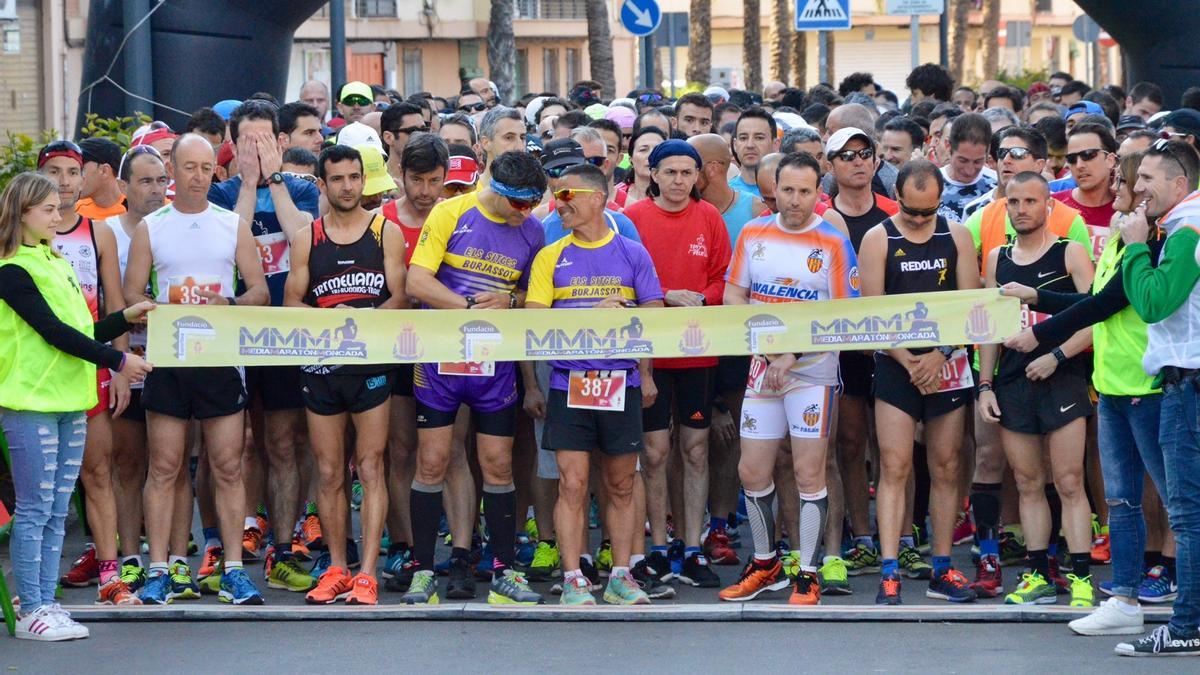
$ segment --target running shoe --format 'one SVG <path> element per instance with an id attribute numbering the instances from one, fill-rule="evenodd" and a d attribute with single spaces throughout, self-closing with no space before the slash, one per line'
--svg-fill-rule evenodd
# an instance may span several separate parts
<path id="1" fill-rule="evenodd" d="M 524 531 L 531 540 L 537 542 L 540 538 L 536 519 L 531 517 L 532 518 L 527 518 L 524 524 Z"/>
<path id="2" fill-rule="evenodd" d="M 1079 577 L 1073 574 L 1066 574 L 1067 577 L 1071 584 L 1071 595 L 1069 606 L 1074 607 L 1093 607 L 1095 603 L 1094 590 L 1091 581 L 1091 576 L 1083 577 Z"/>
<path id="3" fill-rule="evenodd" d="M 720 578 L 711 570 L 711 566 L 704 554 L 693 553 L 683 563 L 681 572 L 676 575 L 679 580 L 692 586 L 704 588 L 716 588 L 720 586 Z"/>
<path id="4" fill-rule="evenodd" d="M 789 579 L 784 573 L 782 564 L 778 557 L 763 561 L 757 558 L 752 558 L 746 565 L 736 583 L 721 590 L 718 595 L 720 600 L 734 602 L 741 602 L 753 600 L 763 593 L 776 591 L 785 589 L 789 584 Z"/>
<path id="5" fill-rule="evenodd" d="M 385 561 L 380 575 L 386 580 L 402 572 L 405 564 L 411 560 L 412 549 L 405 547 L 389 555 Z"/>
<path id="6" fill-rule="evenodd" d="M 243 544 L 243 557 L 246 562 L 254 562 L 260 560 L 260 553 L 263 541 L 263 531 L 257 527 L 244 528 L 242 546 Z"/>
<path id="7" fill-rule="evenodd" d="M 364 494 L 362 483 L 361 483 L 356 477 L 352 483 L 350 504 L 352 509 L 356 511 L 360 510 Z"/>
<path id="8" fill-rule="evenodd" d="M 198 585 L 202 594 L 211 595 L 219 595 L 223 566 L 223 561 L 218 561 L 215 567 L 215 572 L 206 577 L 198 579 Z"/>
<path id="9" fill-rule="evenodd" d="M 1015 590 L 1005 596 L 1004 604 L 1019 605 L 1048 604 L 1055 604 L 1057 600 L 1057 593 L 1053 585 L 1035 570 L 1022 574 L 1022 580 Z"/>
<path id="10" fill-rule="evenodd" d="M 292 592 L 308 592 L 318 585 L 318 580 L 312 578 L 309 573 L 302 568 L 297 560 L 291 558 L 274 563 L 267 580 L 268 588 L 286 590 Z"/>
<path id="11" fill-rule="evenodd" d="M 206 578 L 216 573 L 217 566 L 223 555 L 223 549 L 219 546 L 212 546 L 206 548 L 201 565 L 198 571 L 198 577 L 202 579 Z"/>
<path id="12" fill-rule="evenodd" d="M 725 529 L 712 529 L 708 534 L 703 543 L 703 549 L 714 565 L 737 565 L 741 563 L 739 557 L 733 547 Z"/>
<path id="13" fill-rule="evenodd" d="M 535 605 L 544 603 L 542 597 L 530 588 L 525 578 L 515 570 L 505 569 L 501 574 L 495 575 L 491 583 L 488 598 L 488 604 L 519 605 Z"/>
<path id="14" fill-rule="evenodd" d="M 170 603 L 171 582 L 169 573 L 162 572 L 150 576 L 138 595 L 144 605 L 164 605 Z"/>
<path id="15" fill-rule="evenodd" d="M 596 605 L 596 601 L 591 592 L 591 586 L 589 581 L 585 578 L 581 576 L 577 576 L 569 580 L 564 581 L 561 587 L 561 593 L 559 601 L 559 605 L 574 606 L 592 606 Z"/>
<path id="16" fill-rule="evenodd" d="M 584 575 L 589 581 L 592 591 L 598 591 L 601 587 L 600 582 L 601 576 L 598 570 L 594 564 L 586 558 L 581 557 L 580 562 L 580 569 Z"/>
<path id="17" fill-rule="evenodd" d="M 1143 602 L 1154 604 L 1172 602 L 1176 599 L 1178 588 L 1174 575 L 1169 572 L 1165 566 L 1156 565 L 1147 572 L 1138 592 L 1138 599 Z"/>
<path id="18" fill-rule="evenodd" d="M 440 538 L 445 538 L 445 543 L 449 544 L 450 531 L 447 518 L 443 515 L 439 521 L 437 536 Z"/>
<path id="19" fill-rule="evenodd" d="M 331 604 L 343 600 L 351 592 L 351 576 L 347 570 L 339 567 L 329 567 L 316 581 L 316 586 L 306 593 L 305 600 L 306 604 Z"/>
<path id="20" fill-rule="evenodd" d="M 414 573 L 408 589 L 400 600 L 407 605 L 422 604 L 439 604 L 439 599 L 437 593 L 437 581 L 432 571 L 426 570 L 421 570 Z"/>
<path id="21" fill-rule="evenodd" d="M 660 551 L 652 551 L 645 559 L 647 566 L 654 574 L 659 581 L 664 582 L 668 581 L 672 577 L 671 570 L 671 565 L 667 556 Z"/>
<path id="22" fill-rule="evenodd" d="M 119 570 L 119 576 L 131 592 L 137 593 L 145 584 L 147 577 L 147 573 L 145 569 L 139 565 L 133 564 L 122 564 Z"/>
<path id="23" fill-rule="evenodd" d="M 595 567 L 600 577 L 608 577 L 613 566 L 612 549 L 610 540 L 604 539 L 594 554 Z"/>
<path id="24" fill-rule="evenodd" d="M 657 571 L 650 566 L 647 559 L 643 559 L 631 568 L 631 575 L 651 600 L 675 598 L 676 591 L 673 586 L 662 581 Z"/>
<path id="25" fill-rule="evenodd" d="M 902 604 L 901 591 L 901 580 L 899 574 L 892 574 L 881 577 L 879 588 L 875 601 L 877 605 L 889 605 L 893 606 Z"/>
<path id="26" fill-rule="evenodd" d="M 962 603 L 973 602 L 978 597 L 965 576 L 953 568 L 949 568 L 941 574 L 930 579 L 929 586 L 926 591 L 927 598 L 946 600 L 952 603 Z"/>
<path id="27" fill-rule="evenodd" d="M 975 533 L 975 527 L 968 511 L 963 510 L 959 512 L 953 532 L 952 541 L 954 545 L 960 545 L 972 540 Z"/>
<path id="28" fill-rule="evenodd" d="M 474 599 L 476 595 L 476 583 L 471 574 L 469 561 L 465 558 L 451 558 L 450 563 L 446 595 L 447 599 Z"/>
<path id="29" fill-rule="evenodd" d="M 1057 556 L 1049 556 L 1048 561 L 1048 579 L 1053 585 L 1058 595 L 1070 594 L 1070 582 L 1062 575 Z"/>
<path id="30" fill-rule="evenodd" d="M 926 563 L 916 547 L 902 547 L 899 552 L 898 557 L 898 562 L 904 576 L 910 579 L 923 580 L 931 579 L 932 573 L 932 568 L 930 564 Z"/>
<path id="31" fill-rule="evenodd" d="M 1141 634 L 1144 630 L 1144 613 L 1139 605 L 1128 605 L 1115 598 L 1109 598 L 1097 606 L 1095 610 L 1083 617 L 1071 621 L 1068 626 L 1076 634 L 1089 636 Z"/>
<path id="32" fill-rule="evenodd" d="M 877 547 L 859 542 L 843 556 L 846 564 L 848 576 L 856 576 L 871 573 L 878 573 L 881 568 L 879 551 Z"/>
<path id="33" fill-rule="evenodd" d="M 312 551 L 325 549 L 323 535 L 319 517 L 315 514 L 310 514 L 305 516 L 301 526 L 301 531 L 300 535 L 306 548 Z"/>
<path id="34" fill-rule="evenodd" d="M 1094 528 L 1098 530 L 1093 539 L 1090 554 L 1092 564 L 1109 564 L 1111 561 L 1111 548 L 1110 541 L 1109 526 L 1098 527 L 1098 522 L 1094 524 Z"/>
<path id="35" fill-rule="evenodd" d="M 925 556 L 931 554 L 931 544 L 928 538 L 926 529 L 914 524 L 912 530 L 914 539 L 918 552 Z"/>
<path id="36" fill-rule="evenodd" d="M 776 551 L 782 556 L 787 554 L 791 550 L 789 540 L 785 537 L 777 541 L 775 547 Z"/>
<path id="37" fill-rule="evenodd" d="M 346 604 L 351 605 L 378 605 L 378 583 L 375 577 L 362 572 L 355 575 L 351 581 L 351 590 L 345 599 Z"/>
<path id="38" fill-rule="evenodd" d="M 265 600 L 243 568 L 236 568 L 222 573 L 219 597 L 221 602 L 237 605 L 263 605 Z"/>
<path id="39" fill-rule="evenodd" d="M 1007 531 L 1003 531 L 1000 535 L 998 542 L 1000 553 L 1000 563 L 1004 566 L 1019 565 L 1023 564 L 1027 556 L 1027 551 L 1025 546 L 1021 539 L 1014 533 Z"/>
<path id="40" fill-rule="evenodd" d="M 494 571 L 495 559 L 490 548 L 490 544 L 484 544 L 475 566 L 474 573 L 476 580 L 488 582 L 491 581 L 494 575 Z"/>
<path id="41" fill-rule="evenodd" d="M 977 597 L 994 598 L 1003 593 L 1003 577 L 1000 562 L 996 556 L 990 555 L 981 558 L 977 564 L 976 578 L 970 587 L 976 592 Z"/>
<path id="42" fill-rule="evenodd" d="M 84 587 L 99 583 L 99 564 L 93 544 L 87 544 L 83 552 L 72 564 L 67 573 L 61 576 L 60 583 L 65 586 L 78 587 Z"/>
<path id="43" fill-rule="evenodd" d="M 385 580 L 385 590 L 392 592 L 404 592 L 409 588 L 414 574 L 419 568 L 419 564 L 414 560 L 410 559 L 405 563 L 400 572 Z"/>
<path id="44" fill-rule="evenodd" d="M 514 566 L 523 569 L 530 565 L 535 554 L 536 550 L 536 543 L 527 537 L 523 532 L 519 532 L 517 536 L 514 551 Z"/>
<path id="45" fill-rule="evenodd" d="M 632 577 L 627 570 L 620 573 L 610 575 L 607 585 L 603 594 L 603 601 L 609 604 L 626 606 L 637 605 L 647 605 L 651 603 L 648 595 Z"/>
<path id="46" fill-rule="evenodd" d="M 301 562 L 310 562 L 313 558 L 311 550 L 305 544 L 299 534 L 294 534 L 292 539 L 291 546 L 292 554 L 294 558 Z"/>
<path id="47" fill-rule="evenodd" d="M 1136 641 L 1125 643 L 1119 643 L 1114 650 L 1116 654 L 1124 656 L 1200 656 L 1200 634 L 1188 636 L 1177 633 L 1171 629 L 1169 625 L 1161 625 L 1150 634 Z"/>
<path id="48" fill-rule="evenodd" d="M 682 540 L 676 539 L 672 539 L 668 545 L 667 558 L 670 564 L 669 574 L 673 577 L 677 577 L 682 572 L 684 561 L 685 546 Z"/>
<path id="49" fill-rule="evenodd" d="M 142 605 L 141 600 L 133 593 L 119 576 L 115 576 L 106 583 L 99 586 L 97 600 L 95 604 L 100 605 Z"/>
<path id="50" fill-rule="evenodd" d="M 846 563 L 842 558 L 835 556 L 826 556 L 823 560 L 823 564 L 818 571 L 822 581 L 822 595 L 849 595 L 853 593 L 848 580 L 848 573 Z"/>
<path id="51" fill-rule="evenodd" d="M 793 605 L 819 605 L 821 595 L 820 584 L 815 573 L 805 571 L 796 576 L 793 585 L 793 591 L 788 602 Z"/>
<path id="52" fill-rule="evenodd" d="M 169 567 L 169 576 L 171 584 L 171 589 L 168 596 L 170 601 L 177 599 L 200 599 L 200 589 L 193 579 L 192 573 L 189 566 L 183 562 L 176 562 Z"/>

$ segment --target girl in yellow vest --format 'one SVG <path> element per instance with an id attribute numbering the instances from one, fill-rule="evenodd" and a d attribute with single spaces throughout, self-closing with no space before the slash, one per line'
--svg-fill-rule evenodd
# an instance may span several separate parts
<path id="1" fill-rule="evenodd" d="M 147 301 L 113 314 L 94 324 L 72 266 L 49 246 L 60 217 L 58 188 L 54 181 L 36 173 L 23 173 L 14 178 L 0 195 L 0 346 L 0 424 L 9 445 L 16 498 L 11 547 L 14 577 L 21 602 L 15 637 L 34 640 L 53 641 L 86 638 L 89 630 L 77 623 L 54 601 L 67 509 L 81 468 L 86 428 L 85 412 L 97 405 L 96 365 L 127 374 L 134 382 L 143 379 L 152 366 L 135 354 L 125 354 L 102 343 L 126 332 L 154 306 Z"/>

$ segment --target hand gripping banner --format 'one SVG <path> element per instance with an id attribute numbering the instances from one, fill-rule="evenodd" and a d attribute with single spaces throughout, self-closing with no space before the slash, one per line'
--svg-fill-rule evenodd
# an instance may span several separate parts
<path id="1" fill-rule="evenodd" d="M 161 305 L 149 314 L 148 358 L 157 367 L 343 364 L 581 359 L 619 357 L 658 358 L 921 347 L 999 342 L 1021 329 L 1019 300 L 1000 296 L 996 288 L 825 301 L 696 308 L 485 310 L 380 310 Z"/>

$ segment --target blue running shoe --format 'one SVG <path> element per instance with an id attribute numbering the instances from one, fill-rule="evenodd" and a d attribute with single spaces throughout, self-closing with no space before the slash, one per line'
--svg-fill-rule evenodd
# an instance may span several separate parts
<path id="1" fill-rule="evenodd" d="M 327 551 L 323 551 L 314 562 L 310 570 L 310 575 L 315 579 L 319 579 L 322 574 L 331 566 L 331 554 Z"/>
<path id="2" fill-rule="evenodd" d="M 669 544 L 667 556 L 670 566 L 670 572 L 672 577 L 676 577 L 682 572 L 684 561 L 685 546 L 682 540 L 676 539 Z"/>
<path id="3" fill-rule="evenodd" d="M 1111 581 L 1103 581 L 1098 584 L 1099 591 L 1108 596 L 1113 596 L 1112 583 Z"/>
<path id="4" fill-rule="evenodd" d="M 476 566 L 475 573 L 476 579 L 483 581 L 491 581 L 493 577 L 494 567 L 494 557 L 491 551 L 489 544 L 484 544 L 481 556 Z"/>
<path id="5" fill-rule="evenodd" d="M 164 572 L 155 574 L 149 577 L 139 593 L 139 597 L 144 605 L 164 605 L 170 603 L 170 594 L 172 587 L 169 573 Z"/>
<path id="6" fill-rule="evenodd" d="M 450 531 L 448 522 L 445 516 L 443 515 L 439 522 L 437 534 L 438 538 L 444 538 L 450 535 Z"/>
<path id="7" fill-rule="evenodd" d="M 235 605 L 264 605 L 264 599 L 242 567 L 222 572 L 221 589 L 219 593 L 219 601 L 226 603 L 231 603 Z"/>
<path id="8" fill-rule="evenodd" d="M 405 564 L 411 559 L 411 549 L 405 548 L 395 552 L 388 556 L 381 571 L 381 576 L 385 579 L 389 579 L 401 573 Z"/>
<path id="9" fill-rule="evenodd" d="M 532 562 L 536 550 L 536 546 L 534 542 L 526 536 L 522 542 L 522 537 L 518 536 L 518 540 L 515 551 L 514 558 L 515 565 L 520 568 L 528 567 Z"/>
<path id="10" fill-rule="evenodd" d="M 1156 565 L 1148 572 L 1139 589 L 1138 598 L 1143 602 L 1155 604 L 1171 602 L 1175 600 L 1178 592 L 1178 586 L 1174 577 L 1164 566 Z"/>
<path id="11" fill-rule="evenodd" d="M 350 569 L 357 569 L 361 564 L 358 546 L 356 540 L 347 540 L 346 552 L 348 567 Z"/>

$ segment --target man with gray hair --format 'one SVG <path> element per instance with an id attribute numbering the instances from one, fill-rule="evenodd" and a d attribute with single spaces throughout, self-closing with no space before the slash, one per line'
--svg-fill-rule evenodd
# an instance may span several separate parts
<path id="1" fill-rule="evenodd" d="M 983 111 L 982 115 L 991 123 L 992 133 L 996 134 L 1006 128 L 1019 125 L 1019 120 L 1016 114 L 1010 109 L 1001 107 L 992 107 Z"/>
<path id="2" fill-rule="evenodd" d="M 525 151 L 526 137 L 526 129 L 522 116 L 517 109 L 505 106 L 497 106 L 486 112 L 480 124 L 479 133 L 479 146 L 481 153 L 481 162 L 486 166 L 477 184 L 486 186 L 491 177 L 492 159 L 508 151 Z"/>

